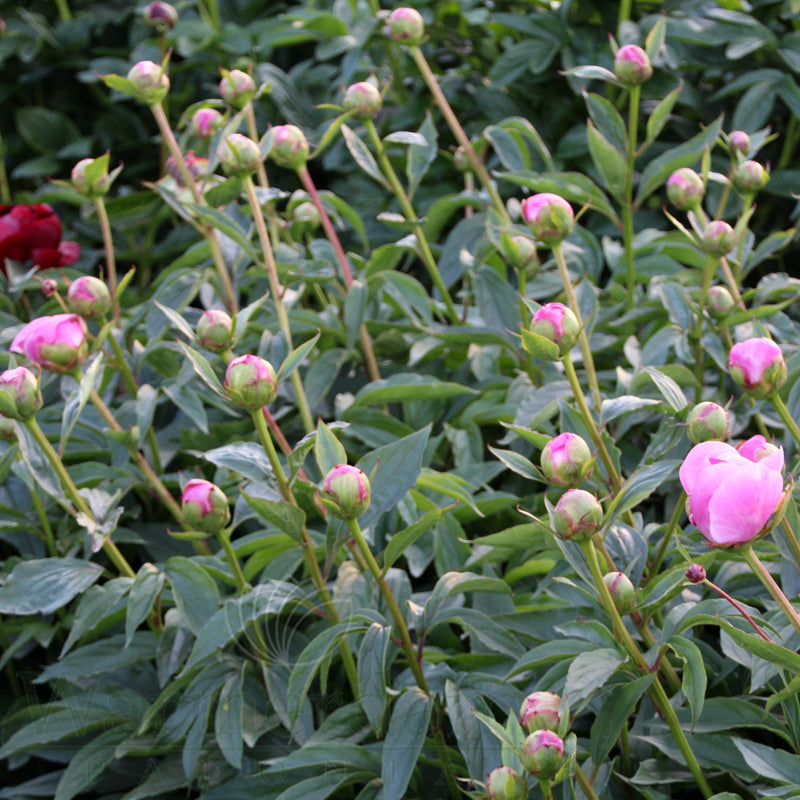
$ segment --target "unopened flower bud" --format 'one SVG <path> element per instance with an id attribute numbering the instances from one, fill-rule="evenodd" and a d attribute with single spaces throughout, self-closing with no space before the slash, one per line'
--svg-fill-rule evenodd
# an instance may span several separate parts
<path id="1" fill-rule="evenodd" d="M 189 151 L 184 156 L 184 165 L 192 180 L 196 181 L 203 177 L 207 172 L 209 167 L 209 158 L 195 155 L 194 151 Z M 176 182 L 181 188 L 186 186 L 184 176 L 172 154 L 167 157 L 165 167 L 167 172 Z"/>
<path id="2" fill-rule="evenodd" d="M 143 18 L 146 23 L 160 33 L 173 28 L 178 21 L 179 15 L 175 7 L 161 0 L 155 0 L 146 6 L 143 11 Z"/>
<path id="3" fill-rule="evenodd" d="M 131 68 L 127 75 L 127 79 L 132 82 L 148 105 L 155 105 L 161 102 L 169 91 L 170 82 L 168 77 L 159 65 L 151 61 L 140 61 Z"/>
<path id="4" fill-rule="evenodd" d="M 486 791 L 488 800 L 526 800 L 528 793 L 527 781 L 510 767 L 502 766 L 496 768 L 488 775 L 486 783 Z"/>
<path id="5" fill-rule="evenodd" d="M 712 440 L 723 441 L 727 438 L 729 425 L 729 416 L 727 410 L 721 406 L 711 401 L 705 401 L 696 405 L 689 414 L 687 418 L 687 436 L 693 444 Z"/>
<path id="6" fill-rule="evenodd" d="M 223 124 L 223 116 L 217 109 L 211 108 L 201 108 L 196 110 L 192 116 L 190 125 L 193 133 L 200 139 L 210 139 Z"/>
<path id="7" fill-rule="evenodd" d="M 16 440 L 16 429 L 14 421 L 11 417 L 1 414 L 0 415 L 0 439 L 10 442 Z"/>
<path id="8" fill-rule="evenodd" d="M 536 247 L 535 242 L 527 236 L 517 234 L 509 237 L 505 241 L 505 246 L 503 252 L 509 263 L 514 267 L 518 269 L 522 269 L 534 265 L 538 266 Z"/>
<path id="9" fill-rule="evenodd" d="M 71 371 L 80 365 L 88 356 L 87 329 L 85 321 L 75 313 L 39 317 L 26 324 L 15 336 L 10 346 L 11 352 L 23 355 L 30 361 L 43 368 L 62 373 Z"/>
<path id="10" fill-rule="evenodd" d="M 338 517 L 349 520 L 355 519 L 366 511 L 370 503 L 370 487 L 369 480 L 364 472 L 357 467 L 342 464 L 334 467 L 325 477 L 320 497 L 333 514 Z"/>
<path id="11" fill-rule="evenodd" d="M 710 255 L 719 257 L 723 256 L 732 251 L 736 243 L 736 235 L 732 226 L 723 220 L 713 220 L 706 225 L 701 238 L 701 245 L 704 251 Z"/>
<path id="12" fill-rule="evenodd" d="M 32 416 L 41 408 L 43 401 L 37 377 L 28 369 L 20 366 L 3 372 L 0 376 L 0 408 L 5 416 L 18 420 L 24 420 Z"/>
<path id="13" fill-rule="evenodd" d="M 750 136 L 746 132 L 739 130 L 731 132 L 728 138 L 728 144 L 732 158 L 736 158 L 740 156 L 745 157 L 750 150 L 751 144 Z"/>
<path id="14" fill-rule="evenodd" d="M 552 245 L 565 239 L 572 231 L 574 227 L 574 213 L 570 204 L 562 197 L 553 193 L 545 192 L 525 198 L 521 204 L 522 217 L 531 229 L 536 239 L 547 245 Z"/>
<path id="15" fill-rule="evenodd" d="M 310 201 L 304 201 L 295 206 L 292 210 L 292 222 L 298 226 L 301 231 L 310 233 L 318 228 L 321 222 L 321 216 L 315 204 Z"/>
<path id="16" fill-rule="evenodd" d="M 216 352 L 220 352 L 226 350 L 230 344 L 233 331 L 233 323 L 229 314 L 221 309 L 210 309 L 204 311 L 197 324 L 196 331 L 198 341 L 203 348 Z"/>
<path id="17" fill-rule="evenodd" d="M 551 514 L 551 522 L 557 536 L 566 540 L 584 541 L 590 539 L 601 527 L 604 515 L 602 506 L 594 495 L 587 491 L 579 489 L 570 489 L 561 496 Z"/>
<path id="18" fill-rule="evenodd" d="M 757 399 L 765 398 L 779 388 L 787 379 L 787 366 L 780 347 L 773 341 L 765 337 L 756 337 L 734 344 L 730 351 L 728 360 L 731 376 L 735 383 Z"/>
<path id="19" fill-rule="evenodd" d="M 711 317 L 715 319 L 722 319 L 726 317 L 734 307 L 735 302 L 730 292 L 726 287 L 719 285 L 709 287 L 706 297 L 706 309 Z"/>
<path id="20" fill-rule="evenodd" d="M 298 170 L 305 165 L 310 151 L 310 147 L 303 131 L 296 126 L 288 124 L 276 126 L 272 129 L 273 142 L 268 155 L 280 166 Z"/>
<path id="21" fill-rule="evenodd" d="M 108 313 L 112 306 L 112 300 L 108 286 L 101 280 L 95 276 L 84 275 L 72 282 L 69 286 L 67 293 L 67 304 L 70 310 L 84 318 L 93 318 Z"/>
<path id="22" fill-rule="evenodd" d="M 539 780 L 550 780 L 556 775 L 564 763 L 564 747 L 563 742 L 557 734 L 549 730 L 539 729 L 530 734 L 523 743 L 520 753 L 520 759 L 525 769 Z"/>
<path id="23" fill-rule="evenodd" d="M 769 458 L 781 452 L 781 448 L 771 442 L 768 442 L 763 435 L 755 435 L 738 445 L 736 449 L 744 457 L 753 462 L 758 462 Z"/>
<path id="24" fill-rule="evenodd" d="M 548 482 L 555 486 L 570 487 L 577 485 L 591 474 L 594 460 L 587 444 L 581 436 L 573 433 L 565 432 L 553 438 L 546 444 L 541 453 L 540 464 L 541 469 Z"/>
<path id="25" fill-rule="evenodd" d="M 666 184 L 667 194 L 670 203 L 680 210 L 697 210 L 700 206 L 705 193 L 705 187 L 702 179 L 692 168 L 684 167 L 673 172 L 668 179 Z"/>
<path id="26" fill-rule="evenodd" d="M 561 303 L 551 302 L 540 307 L 535 313 L 530 326 L 532 332 L 541 336 L 557 345 L 559 357 L 563 356 L 571 350 L 577 340 L 580 330 L 580 325 L 576 316 L 568 307 Z"/>
<path id="27" fill-rule="evenodd" d="M 238 69 L 233 71 L 222 70 L 222 78 L 220 84 L 220 95 L 224 101 L 235 108 L 240 109 L 244 108 L 254 97 L 256 92 L 256 85 L 254 79 L 248 74 Z"/>
<path id="28" fill-rule="evenodd" d="M 647 81 L 653 74 L 653 69 L 650 59 L 645 50 L 636 45 L 631 44 L 620 47 L 615 56 L 614 63 L 614 71 L 616 76 L 620 81 L 628 86 L 635 86 L 640 85 Z"/>
<path id="29" fill-rule="evenodd" d="M 754 194 L 765 187 L 769 180 L 769 174 L 765 168 L 758 162 L 753 160 L 746 160 L 736 166 L 732 176 L 732 181 L 735 188 L 745 194 Z"/>
<path id="30" fill-rule="evenodd" d="M 268 404 L 275 398 L 277 391 L 277 380 L 275 371 L 269 362 L 255 355 L 243 355 L 232 360 L 226 369 L 225 386 L 233 402 L 240 407 L 249 410 L 257 410 Z"/>
<path id="31" fill-rule="evenodd" d="M 629 577 L 622 572 L 614 571 L 603 576 L 603 580 L 608 589 L 615 607 L 620 614 L 628 614 L 634 609 L 636 602 L 635 593 L 635 588 Z"/>
<path id="32" fill-rule="evenodd" d="M 696 563 L 692 563 L 685 573 L 685 576 L 691 583 L 696 584 L 702 583 L 706 578 L 706 569 L 701 565 Z"/>
<path id="33" fill-rule="evenodd" d="M 455 167 L 462 172 L 467 172 L 472 170 L 472 165 L 464 147 L 460 145 L 455 150 L 453 155 Z"/>
<path id="34" fill-rule="evenodd" d="M 50 297 L 55 294 L 58 290 L 58 284 L 56 280 L 52 278 L 47 278 L 42 281 L 41 289 L 45 297 Z"/>
<path id="35" fill-rule="evenodd" d="M 109 190 L 112 179 L 108 172 L 108 155 L 97 158 L 85 158 L 76 163 L 71 172 L 71 182 L 73 187 L 86 198 L 93 199 L 104 196 Z"/>
<path id="36" fill-rule="evenodd" d="M 382 98 L 379 89 L 373 84 L 367 81 L 363 81 L 350 85 L 345 92 L 343 106 L 346 111 L 352 111 L 355 118 L 360 119 L 372 118 L 380 111 L 382 104 Z"/>
<path id="37" fill-rule="evenodd" d="M 239 133 L 231 133 L 220 142 L 217 154 L 224 170 L 228 174 L 248 175 L 255 171 L 262 159 L 259 145 L 248 137 Z"/>
<path id="38" fill-rule="evenodd" d="M 520 724 L 529 733 L 541 729 L 557 732 L 561 719 L 561 697 L 555 693 L 543 691 L 537 691 L 528 695 L 523 702 L 520 713 Z"/>
<path id="39" fill-rule="evenodd" d="M 387 35 L 394 40 L 410 46 L 418 45 L 422 41 L 425 31 L 424 21 L 420 13 L 413 8 L 401 7 L 394 10 L 389 16 L 384 30 Z"/>
<path id="40" fill-rule="evenodd" d="M 213 534 L 223 530 L 230 520 L 230 512 L 227 498 L 223 491 L 213 483 L 202 479 L 192 479 L 187 483 L 182 492 L 181 505 L 184 516 L 188 525 L 193 529 Z"/>

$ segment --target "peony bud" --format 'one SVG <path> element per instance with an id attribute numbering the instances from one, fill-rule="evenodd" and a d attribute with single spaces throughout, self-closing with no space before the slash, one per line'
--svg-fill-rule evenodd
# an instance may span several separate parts
<path id="1" fill-rule="evenodd" d="M 315 204 L 310 201 L 304 201 L 293 207 L 291 218 L 293 225 L 297 226 L 296 232 L 301 233 L 310 233 L 317 229 L 321 222 L 321 216 Z"/>
<path id="2" fill-rule="evenodd" d="M 85 359 L 88 353 L 88 345 L 86 339 L 87 330 L 84 320 L 75 313 L 40 317 L 31 321 L 16 334 L 10 346 L 11 352 L 22 354 L 30 361 L 41 367 L 57 372 L 68 372 L 80 365 Z"/>
<path id="3" fill-rule="evenodd" d="M 580 325 L 576 316 L 568 307 L 561 303 L 552 302 L 544 305 L 535 312 L 530 328 L 532 332 L 543 337 L 557 345 L 559 357 L 567 354 L 573 347 L 578 337 L 580 330 Z"/>
<path id="4" fill-rule="evenodd" d="M 706 569 L 701 565 L 696 563 L 692 563 L 685 573 L 685 576 L 691 583 L 696 584 L 702 583 L 706 578 Z"/>
<path id="5" fill-rule="evenodd" d="M 734 306 L 735 302 L 730 292 L 726 287 L 719 285 L 714 285 L 709 288 L 706 297 L 706 309 L 711 317 L 715 319 L 722 319 L 727 316 Z"/>
<path id="6" fill-rule="evenodd" d="M 237 133 L 231 133 L 220 142 L 217 153 L 224 171 L 228 174 L 248 175 L 255 171 L 262 158 L 258 144 L 243 134 Z"/>
<path id="7" fill-rule="evenodd" d="M 744 131 L 738 130 L 733 132 L 729 135 L 728 142 L 729 149 L 732 157 L 736 158 L 740 156 L 745 157 L 749 151 L 751 146 L 750 136 Z"/>
<path id="8" fill-rule="evenodd" d="M 196 181 L 205 176 L 208 171 L 209 165 L 209 158 L 195 155 L 194 151 L 189 151 L 184 156 L 184 165 L 191 178 Z M 181 188 L 186 186 L 185 180 L 176 160 L 172 154 L 167 157 L 165 167 L 167 172 Z"/>
<path id="9" fill-rule="evenodd" d="M 143 100 L 150 105 L 155 105 L 160 103 L 168 93 L 170 85 L 169 79 L 160 66 L 151 61 L 140 61 L 131 68 L 127 75 L 127 79 L 132 82 L 141 95 Z"/>
<path id="10" fill-rule="evenodd" d="M 16 440 L 16 429 L 14 421 L 11 417 L 1 414 L 0 415 L 0 439 L 10 442 Z"/>
<path id="11" fill-rule="evenodd" d="M 50 297 L 57 293 L 58 289 L 58 284 L 56 280 L 52 278 L 47 278 L 42 281 L 41 289 L 45 297 Z"/>
<path id="12" fill-rule="evenodd" d="M 67 304 L 71 311 L 85 318 L 91 318 L 104 315 L 112 308 L 112 300 L 109 289 L 105 283 L 96 277 L 86 275 L 80 277 L 70 284 L 67 293 Z"/>
<path id="13" fill-rule="evenodd" d="M 514 267 L 520 269 L 534 265 L 538 267 L 538 263 L 536 250 L 536 246 L 533 240 L 527 236 L 517 234 L 506 238 L 503 253 L 510 264 Z"/>
<path id="14" fill-rule="evenodd" d="M 552 193 L 540 193 L 524 199 L 521 204 L 522 217 L 532 230 L 536 239 L 546 245 L 550 245 L 560 242 L 570 234 L 574 227 L 574 214 L 571 206 L 564 198 Z"/>
<path id="15" fill-rule="evenodd" d="M 233 71 L 222 70 L 222 79 L 220 83 L 220 95 L 224 101 L 235 108 L 240 109 L 244 108 L 254 98 L 256 91 L 256 85 L 254 79 L 248 74 L 238 69 Z"/>
<path id="16" fill-rule="evenodd" d="M 401 7 L 394 10 L 389 16 L 384 31 L 390 38 L 410 46 L 416 46 L 422 41 L 425 31 L 424 21 L 420 13 L 413 8 Z"/>
<path id="17" fill-rule="evenodd" d="M 370 487 L 369 480 L 364 472 L 356 467 L 345 464 L 336 466 L 326 475 L 320 495 L 321 499 L 334 515 L 343 519 L 351 520 L 356 518 L 365 512 L 370 505 Z"/>
<path id="18" fill-rule="evenodd" d="M 608 589 L 615 607 L 620 614 L 628 614 L 634 609 L 636 602 L 636 593 L 635 588 L 629 577 L 622 572 L 614 571 L 603 576 L 603 580 Z"/>
<path id="19" fill-rule="evenodd" d="M 192 479 L 185 486 L 182 493 L 181 504 L 183 513 L 188 525 L 196 530 L 214 534 L 224 529 L 230 520 L 230 512 L 226 495 L 214 483 L 201 479 Z"/>
<path id="20" fill-rule="evenodd" d="M 178 12 L 175 7 L 161 0 L 155 0 L 146 6 L 143 11 L 143 18 L 146 23 L 160 33 L 165 31 L 174 27 L 177 22 L 179 17 Z"/>
<path id="21" fill-rule="evenodd" d="M 213 108 L 200 108 L 193 113 L 190 125 L 192 132 L 201 139 L 209 139 L 222 127 L 223 121 L 223 116 L 219 111 Z"/>
<path id="22" fill-rule="evenodd" d="M 31 371 L 24 367 L 17 367 L 4 371 L 0 376 L 0 406 L 4 415 L 18 420 L 24 420 L 35 414 L 42 406 L 43 400 L 39 387 L 38 379 Z"/>
<path id="23" fill-rule="evenodd" d="M 227 367 L 225 379 L 225 385 L 233 402 L 240 407 L 249 410 L 257 410 L 268 404 L 275 398 L 277 391 L 276 373 L 269 362 L 255 355 L 243 355 L 232 360 Z"/>
<path id="24" fill-rule="evenodd" d="M 653 73 L 653 69 L 650 59 L 645 50 L 636 45 L 630 44 L 619 48 L 614 58 L 614 71 L 616 76 L 620 81 L 628 86 L 638 86 L 649 80 Z"/>
<path id="25" fill-rule="evenodd" d="M 539 729 L 530 734 L 523 743 L 520 754 L 520 759 L 525 769 L 539 780 L 548 780 L 553 778 L 558 772 L 564 762 L 564 747 L 563 742 L 557 734 L 549 730 Z"/>
<path id="26" fill-rule="evenodd" d="M 544 475 L 552 485 L 571 488 L 590 476 L 593 466 L 594 460 L 587 444 L 583 438 L 573 433 L 562 433 L 549 441 L 542 450 L 540 461 L 540 466 Z"/>
<path id="27" fill-rule="evenodd" d="M 221 309 L 211 309 L 203 312 L 197 324 L 196 331 L 198 341 L 202 347 L 215 352 L 221 352 L 229 348 L 233 332 L 233 323 L 229 314 Z"/>
<path id="28" fill-rule="evenodd" d="M 353 84 L 347 88 L 344 97 L 343 106 L 346 111 L 351 111 L 356 119 L 365 119 L 374 117 L 382 107 L 382 98 L 379 89 L 372 83 L 364 81 Z"/>
<path id="29" fill-rule="evenodd" d="M 687 416 L 687 435 L 693 444 L 712 440 L 723 441 L 727 438 L 729 425 L 729 416 L 727 410 L 714 402 L 707 401 L 697 404 Z"/>
<path id="30" fill-rule="evenodd" d="M 712 256 L 721 257 L 732 251 L 736 243 L 736 237 L 735 232 L 730 224 L 722 220 L 713 220 L 707 224 L 701 238 L 701 245 L 704 251 Z"/>
<path id="31" fill-rule="evenodd" d="M 71 172 L 71 184 L 82 196 L 92 199 L 104 196 L 109 190 L 112 179 L 108 172 L 108 155 L 96 159 L 85 158 L 76 163 Z"/>
<path id="32" fill-rule="evenodd" d="M 765 337 L 750 339 L 734 344 L 729 353 L 729 366 L 731 376 L 735 383 L 757 398 L 764 398 L 779 388 L 787 379 L 787 366 L 780 348 L 776 343 Z"/>
<path id="33" fill-rule="evenodd" d="M 668 200 L 679 210 L 697 210 L 700 206 L 705 193 L 705 188 L 702 178 L 692 169 L 685 167 L 673 172 L 668 179 L 666 184 Z"/>
<path id="34" fill-rule="evenodd" d="M 736 189 L 745 194 L 754 194 L 765 187 L 769 180 L 769 174 L 765 168 L 758 162 L 751 160 L 747 160 L 737 165 L 733 172 L 732 179 L 733 184 Z"/>
<path id="35" fill-rule="evenodd" d="M 486 783 L 486 791 L 488 800 L 526 800 L 528 793 L 527 783 L 524 778 L 509 767 L 502 766 L 496 768 L 488 775 Z"/>
<path id="36" fill-rule="evenodd" d="M 557 732 L 561 721 L 561 697 L 555 693 L 543 691 L 537 691 L 528 695 L 523 702 L 520 713 L 520 723 L 528 733 L 541 729 Z"/>
<path id="37" fill-rule="evenodd" d="M 275 163 L 281 166 L 293 169 L 303 168 L 309 156 L 310 147 L 302 130 L 293 125 L 279 125 L 272 129 L 273 140 L 269 155 Z"/>
<path id="38" fill-rule="evenodd" d="M 551 523 L 558 537 L 567 540 L 584 541 L 590 539 L 601 527 L 604 515 L 602 506 L 594 495 L 587 491 L 579 489 L 570 489 L 562 495 L 551 513 Z"/>

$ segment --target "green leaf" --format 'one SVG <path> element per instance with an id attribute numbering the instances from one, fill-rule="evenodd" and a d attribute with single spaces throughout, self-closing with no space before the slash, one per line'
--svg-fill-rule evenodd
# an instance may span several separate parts
<path id="1" fill-rule="evenodd" d="M 345 296 L 344 309 L 344 318 L 346 334 L 346 346 L 350 349 L 354 348 L 359 338 L 361 329 L 364 324 L 368 300 L 368 288 L 365 282 L 357 279 L 352 281 Z"/>
<path id="2" fill-rule="evenodd" d="M 413 143 L 409 146 L 406 167 L 406 172 L 409 184 L 408 194 L 411 197 L 428 171 L 438 152 L 438 135 L 436 127 L 433 122 L 430 110 L 426 110 L 424 120 L 418 131 L 424 142 L 423 144 Z"/>
<path id="3" fill-rule="evenodd" d="M 433 707 L 433 698 L 426 695 L 416 687 L 408 689 L 400 695 L 393 708 L 388 730 L 384 740 L 381 773 L 383 788 L 383 800 L 400 800 L 404 797 L 423 746 L 428 728 Z"/>
<path id="4" fill-rule="evenodd" d="M 215 714 L 215 734 L 218 745 L 226 760 L 236 769 L 241 768 L 243 751 L 242 719 L 244 700 L 243 691 L 245 670 L 248 664 L 243 663 L 239 671 L 229 677 L 223 686 L 219 697 Z"/>
<path id="5" fill-rule="evenodd" d="M 191 348 L 183 342 L 178 343 L 185 355 L 190 361 L 195 371 L 204 382 L 220 397 L 228 401 L 228 395 L 213 370 L 207 359 L 199 352 Z"/>
<path id="6" fill-rule="evenodd" d="M 666 459 L 639 468 L 618 493 L 608 508 L 606 514 L 607 523 L 616 516 L 634 507 L 648 497 L 671 475 L 681 462 L 675 459 Z"/>
<path id="7" fill-rule="evenodd" d="M 347 464 L 347 456 L 344 447 L 328 426 L 319 418 L 314 446 L 316 460 L 321 473 L 325 477 L 335 466 Z"/>
<path id="8" fill-rule="evenodd" d="M 272 469 L 262 446 L 253 442 L 236 442 L 207 451 L 199 453 L 203 458 L 219 467 L 224 467 L 235 471 L 254 482 L 262 482 L 273 477 Z"/>
<path id="9" fill-rule="evenodd" d="M 63 657 L 73 646 L 87 635 L 99 632 L 118 622 L 124 610 L 125 602 L 124 598 L 131 586 L 131 578 L 120 577 L 101 585 L 92 586 L 80 597 L 75 615 L 70 627 L 68 636 L 63 646 L 59 657 Z"/>
<path id="10" fill-rule="evenodd" d="M 704 661 L 702 653 L 696 644 L 689 638 L 679 635 L 674 635 L 669 638 L 668 643 L 683 663 L 682 690 L 688 701 L 692 712 L 692 725 L 696 724 L 702 713 L 707 683 L 707 679 Z"/>
<path id="11" fill-rule="evenodd" d="M 514 451 L 496 448 L 492 446 L 488 446 L 488 450 L 506 466 L 510 470 L 528 479 L 538 481 L 543 480 L 542 475 L 532 462 L 520 454 Z"/>
<path id="12" fill-rule="evenodd" d="M 433 376 L 413 373 L 397 373 L 389 378 L 373 381 L 358 392 L 354 401 L 355 405 L 379 405 L 392 402 L 427 401 L 445 399 L 465 394 L 471 394 L 475 391 L 459 383 L 443 381 Z"/>
<path id="13" fill-rule="evenodd" d="M 59 111 L 41 106 L 29 105 L 21 105 L 14 113 L 14 121 L 16 130 L 27 146 L 35 152 L 45 154 L 56 153 L 64 147 L 69 145 L 80 139 L 81 134 L 74 121 Z"/>
<path id="14" fill-rule="evenodd" d="M 623 156 L 627 146 L 627 135 L 625 123 L 614 105 L 607 99 L 599 95 L 585 92 L 584 97 L 593 124 L 610 145 Z"/>
<path id="15" fill-rule="evenodd" d="M 749 767 L 762 779 L 767 779 L 796 786 L 800 785 L 800 756 L 782 750 L 778 750 L 763 744 L 732 737 L 732 741 Z"/>
<path id="16" fill-rule="evenodd" d="M 284 360 L 277 373 L 277 378 L 278 382 L 290 376 L 299 366 L 309 353 L 310 353 L 320 337 L 319 331 L 310 339 L 290 352 Z"/>
<path id="17" fill-rule="evenodd" d="M 688 405 L 688 400 L 677 382 L 660 370 L 653 367 L 643 367 L 644 371 L 650 376 L 657 387 L 669 404 L 676 412 L 680 411 Z"/>
<path id="18" fill-rule="evenodd" d="M 590 698 L 594 691 L 604 685 L 617 670 L 619 666 L 627 661 L 627 657 L 617 649 L 607 648 L 596 648 L 589 652 L 580 654 L 575 657 L 569 667 L 563 694 L 567 697 L 572 708 L 577 708 L 581 702 Z"/>
<path id="19" fill-rule="evenodd" d="M 443 510 L 436 508 L 425 513 L 417 522 L 393 535 L 384 551 L 383 560 L 383 574 L 385 575 L 388 570 L 403 553 L 438 521 L 442 518 Z"/>
<path id="20" fill-rule="evenodd" d="M 345 124 L 342 124 L 341 129 L 347 148 L 360 168 L 388 191 L 393 191 L 382 174 L 372 154 L 360 138 Z"/>
<path id="21" fill-rule="evenodd" d="M 470 572 L 458 572 L 452 571 L 441 575 L 424 607 L 422 627 L 426 629 L 437 624 L 440 613 L 444 613 L 447 609 L 444 602 L 452 596 L 469 592 L 484 592 L 506 594 L 511 594 L 510 586 L 500 579 L 481 575 Z"/>
<path id="22" fill-rule="evenodd" d="M 796 674 L 800 674 L 800 655 L 779 644 L 767 641 L 757 636 L 746 633 L 723 618 L 719 617 L 714 622 L 727 632 L 736 643 L 754 655 L 776 666 L 783 667 Z"/>
<path id="23" fill-rule="evenodd" d="M 368 720 L 376 732 L 381 732 L 388 697 L 386 688 L 387 682 L 388 658 L 389 648 L 392 641 L 392 631 L 390 627 L 372 623 L 363 636 L 358 653 L 358 670 L 359 700 Z"/>
<path id="24" fill-rule="evenodd" d="M 647 147 L 654 142 L 666 124 L 672 111 L 683 88 L 682 80 L 677 87 L 670 92 L 659 102 L 651 113 L 647 121 L 645 142 L 643 143 L 642 148 Z"/>
<path id="25" fill-rule="evenodd" d="M 197 636 L 209 619 L 217 612 L 220 604 L 220 598 L 216 583 L 206 571 L 193 560 L 182 556 L 176 556 L 167 560 L 165 567 L 165 574 L 171 585 L 176 604 L 191 631 Z"/>
<path id="26" fill-rule="evenodd" d="M 22 561 L 16 565 L 4 585 L 0 586 L 0 613 L 25 615 L 38 614 L 49 614 L 63 607 L 79 594 L 85 591 L 97 581 L 104 570 L 100 565 L 74 558 L 47 558 Z"/>
<path id="27" fill-rule="evenodd" d="M 191 203 L 185 203 L 186 207 L 199 219 L 231 239 L 242 248 L 254 262 L 260 264 L 263 260 L 250 241 L 247 232 L 236 222 L 224 213 L 216 209 Z"/>
<path id="28" fill-rule="evenodd" d="M 483 134 L 493 146 L 505 169 L 512 171 L 532 168 L 531 160 L 528 151 L 529 146 L 538 151 L 548 171 L 555 171 L 555 166 L 552 157 L 541 136 L 529 120 L 521 117 L 513 117 L 505 119 L 496 125 L 491 125 L 485 128 Z"/>
<path id="29" fill-rule="evenodd" d="M 465 760 L 470 775 L 487 775 L 495 765 L 501 763 L 501 744 L 479 719 L 476 713 L 489 716 L 491 712 L 488 704 L 478 692 L 466 687 L 459 687 L 451 680 L 446 680 L 445 685 L 445 693 L 447 713 L 457 741 L 459 750 Z"/>
<path id="30" fill-rule="evenodd" d="M 97 388 L 99 380 L 102 376 L 103 356 L 101 352 L 91 363 L 82 375 L 79 386 L 64 406 L 59 444 L 59 452 L 63 452 L 67 442 L 79 417 L 89 398 L 92 390 Z"/>
<path id="31" fill-rule="evenodd" d="M 125 646 L 130 643 L 137 628 L 146 618 L 163 587 L 166 575 L 153 564 L 146 562 L 139 569 L 129 593 L 126 614 L 125 631 L 126 629 Z"/>
<path id="32" fill-rule="evenodd" d="M 190 342 L 195 342 L 195 334 L 193 329 L 179 312 L 155 300 L 154 302 L 156 306 L 168 319 L 174 328 L 181 332 Z"/>
<path id="33" fill-rule="evenodd" d="M 299 543 L 303 542 L 303 532 L 306 522 L 306 516 L 304 511 L 298 507 L 282 500 L 275 501 L 253 496 L 242 489 L 241 494 L 249 506 L 264 520 Z"/>

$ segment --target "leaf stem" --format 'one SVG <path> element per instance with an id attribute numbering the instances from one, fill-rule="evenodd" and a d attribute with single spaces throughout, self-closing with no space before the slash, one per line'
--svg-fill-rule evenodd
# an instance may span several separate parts
<path id="1" fill-rule="evenodd" d="M 786 427 L 794 439 L 796 444 L 800 447 L 800 428 L 790 412 L 782 398 L 777 392 L 773 392 L 769 398 L 773 406 L 778 413 Z"/>
<path id="2" fill-rule="evenodd" d="M 114 321 L 118 323 L 120 315 L 120 306 L 117 291 L 118 286 L 115 255 L 112 232 L 104 199 L 101 195 L 95 199 L 95 207 L 102 234 L 106 260 L 106 275 L 113 304 L 112 313 Z"/>
<path id="3" fill-rule="evenodd" d="M 638 84 L 629 88 L 629 107 L 625 181 L 622 211 L 623 223 L 623 233 L 624 261 L 626 269 L 627 309 L 633 308 L 635 301 L 635 264 L 633 246 L 634 231 L 633 216 L 633 186 L 634 170 L 638 132 L 638 122 L 641 88 Z M 620 22 L 623 18 L 623 3 L 620 9 Z M 629 0 L 627 0 L 628 6 L 625 19 L 630 11 Z"/>
<path id="4" fill-rule="evenodd" d="M 752 545 L 748 544 L 741 548 L 742 554 L 750 567 L 782 610 L 796 631 L 800 634 L 800 616 L 774 579 L 768 569 L 758 557 Z"/>

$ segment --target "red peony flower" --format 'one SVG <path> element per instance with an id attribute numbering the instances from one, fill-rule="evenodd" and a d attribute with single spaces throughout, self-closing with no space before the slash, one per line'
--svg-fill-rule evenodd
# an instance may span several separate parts
<path id="1" fill-rule="evenodd" d="M 0 269 L 6 274 L 6 258 L 21 262 L 31 261 L 33 265 L 42 269 L 49 269 L 73 263 L 78 259 L 80 248 L 77 243 L 61 241 L 62 226 L 58 217 L 48 204 L 32 204 L 28 205 L 0 205 Z"/>

